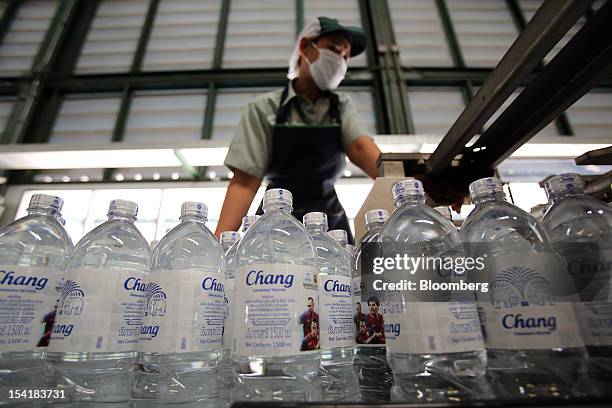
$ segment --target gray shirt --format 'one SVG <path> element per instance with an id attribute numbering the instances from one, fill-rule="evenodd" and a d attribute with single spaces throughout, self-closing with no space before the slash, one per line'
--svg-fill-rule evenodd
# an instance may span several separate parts
<path id="1" fill-rule="evenodd" d="M 281 96 L 283 89 L 279 89 L 262 95 L 248 104 L 237 127 L 224 163 L 231 169 L 237 169 L 259 178 L 263 178 L 270 163 L 272 152 L 272 128 L 275 123 L 277 112 L 279 108 Z M 330 99 L 324 96 L 313 102 L 295 93 L 293 86 L 289 86 L 288 95 L 284 105 L 295 99 L 291 105 L 286 124 L 299 125 L 325 125 L 334 123 L 330 114 Z M 367 136 L 368 132 L 359 114 L 347 95 L 338 92 L 341 123 L 341 132 L 342 144 L 345 149 L 361 136 Z"/>

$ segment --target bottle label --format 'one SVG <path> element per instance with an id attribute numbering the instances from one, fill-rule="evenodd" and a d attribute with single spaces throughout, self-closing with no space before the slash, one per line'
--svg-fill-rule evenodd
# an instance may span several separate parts
<path id="1" fill-rule="evenodd" d="M 55 307 L 58 295 L 56 288 L 56 284 L 61 272 L 47 267 L 36 267 L 8 266 L 0 265 L 0 352 L 32 351 L 39 348 L 43 350 L 48 346 L 55 315 Z"/>
<path id="2" fill-rule="evenodd" d="M 564 273 L 558 262 L 558 258 L 549 254 L 529 253 L 519 257 L 515 252 L 493 257 L 488 264 L 486 272 L 489 276 L 489 294 L 478 294 L 478 306 L 486 347 L 492 349 L 521 350 L 579 347 L 583 345 L 572 303 L 565 297 L 571 293 L 566 289 L 570 279 Z"/>
<path id="3" fill-rule="evenodd" d="M 190 270 L 174 270 L 163 273 L 156 273 L 155 277 L 150 276 L 146 285 L 145 311 L 137 349 L 142 352 L 173 353 L 179 353 L 201 351 L 211 351 L 220 349 L 223 330 L 223 321 L 225 310 L 224 295 L 225 285 L 223 275 L 219 272 L 206 272 Z"/>
<path id="4" fill-rule="evenodd" d="M 314 267 L 305 265 L 283 264 L 258 264 L 239 267 L 237 271 L 235 294 L 234 322 L 240 322 L 234 329 L 232 352 L 242 356 L 284 356 L 315 352 L 320 346 L 319 311 L 317 275 Z"/>
<path id="5" fill-rule="evenodd" d="M 604 302 L 578 302 L 574 303 L 576 317 L 580 325 L 582 337 L 585 344 L 591 346 L 612 346 L 612 302 L 608 301 Z"/>
<path id="6" fill-rule="evenodd" d="M 360 347 L 384 347 L 393 342 L 400 332 L 400 324 L 393 312 L 392 307 L 396 304 L 390 301 L 398 294 L 391 291 L 378 291 L 373 288 L 371 279 L 374 275 L 371 273 L 365 275 L 365 278 L 355 278 L 353 282 L 354 290 L 361 295 L 355 297 L 353 318 L 356 344 Z"/>
<path id="7" fill-rule="evenodd" d="M 66 271 L 64 283 L 58 304 L 56 320 L 53 326 L 49 351 L 54 352 L 127 352 L 135 350 L 141 328 L 146 296 L 146 273 L 137 271 L 130 271 L 114 268 L 84 268 Z"/>
<path id="8" fill-rule="evenodd" d="M 407 301 L 405 305 L 403 311 L 398 317 L 401 330 L 398 334 L 395 341 L 389 344 L 390 352 L 399 353 L 426 354 L 452 353 L 484 350 L 484 344 L 476 306 L 474 302 L 429 302 Z"/>
<path id="9" fill-rule="evenodd" d="M 353 321 L 353 302 L 351 277 L 347 276 L 339 276 L 319 275 L 319 301 L 321 309 L 321 316 L 320 320 L 321 326 L 321 348 L 346 347 L 351 347 L 355 345 L 355 327 Z"/>
<path id="10" fill-rule="evenodd" d="M 224 323 L 222 345 L 223 350 L 230 350 L 231 348 L 233 336 L 233 312 L 234 306 L 233 299 L 235 284 L 235 279 L 226 279 L 225 290 L 225 308 Z"/>

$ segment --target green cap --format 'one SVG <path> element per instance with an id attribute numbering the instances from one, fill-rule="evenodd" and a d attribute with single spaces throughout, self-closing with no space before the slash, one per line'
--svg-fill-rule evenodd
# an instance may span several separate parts
<path id="1" fill-rule="evenodd" d="M 339 32 L 345 33 L 351 42 L 351 58 L 363 52 L 366 47 L 366 36 L 364 31 L 361 27 L 345 26 L 341 25 L 337 19 L 322 16 L 318 18 L 320 26 L 320 31 L 319 36 L 323 36 L 330 33 Z"/>

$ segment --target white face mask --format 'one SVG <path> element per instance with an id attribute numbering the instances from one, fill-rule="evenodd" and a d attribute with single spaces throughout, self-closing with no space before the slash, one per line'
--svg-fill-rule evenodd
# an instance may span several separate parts
<path id="1" fill-rule="evenodd" d="M 330 50 L 316 47 L 319 52 L 319 57 L 313 64 L 306 58 L 311 75 L 318 88 L 322 90 L 335 90 L 344 78 L 347 71 L 347 63 L 343 57 Z"/>

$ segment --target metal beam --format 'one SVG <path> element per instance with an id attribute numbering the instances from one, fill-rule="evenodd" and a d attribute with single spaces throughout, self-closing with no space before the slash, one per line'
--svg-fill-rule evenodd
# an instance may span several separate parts
<path id="1" fill-rule="evenodd" d="M 452 161 L 465 145 L 483 126 L 486 122 L 499 108 L 508 97 L 513 93 L 524 78 L 532 71 L 586 10 L 590 5 L 591 1 L 578 0 L 547 0 L 535 14 L 531 20 L 499 62 L 497 66 L 475 96 L 450 129 L 436 150 L 431 156 L 427 164 L 428 173 L 432 176 L 438 176 L 450 165 Z"/>
<path id="2" fill-rule="evenodd" d="M 304 0 L 295 0 L 296 12 L 296 38 L 302 30 L 304 25 Z"/>
<path id="3" fill-rule="evenodd" d="M 436 0 L 436 5 L 442 24 L 449 48 L 452 57 L 455 65 L 459 67 L 465 67 L 465 63 L 461 49 L 448 8 L 448 6 L 445 0 Z"/>
<path id="4" fill-rule="evenodd" d="M 19 0 L 11 0 L 6 7 L 3 14 L 0 19 L 0 45 L 9 29 L 11 24 L 17 13 L 18 7 L 23 3 Z"/>
<path id="5" fill-rule="evenodd" d="M 227 29 L 229 18 L 230 9 L 231 5 L 230 0 L 222 0 L 218 25 L 217 29 L 215 51 L 212 66 L 213 69 L 220 69 L 222 65 L 225 41 Z"/>
<path id="6" fill-rule="evenodd" d="M 474 145 L 470 153 L 466 151 L 463 160 L 466 165 L 488 166 L 492 168 L 496 166 L 582 96 L 597 84 L 604 72 L 612 67 L 612 33 L 609 29 L 609 21 L 612 21 L 612 2 L 607 2 L 593 18 L 592 17 L 543 70 L 537 79 L 525 88 L 513 102 L 487 130 Z"/>
<path id="7" fill-rule="evenodd" d="M 150 0 L 149 6 L 144 20 L 139 39 L 134 55 L 131 67 L 131 72 L 138 72 L 141 70 L 146 50 L 150 37 L 152 31 L 153 25 L 160 1 L 161 0 Z"/>

